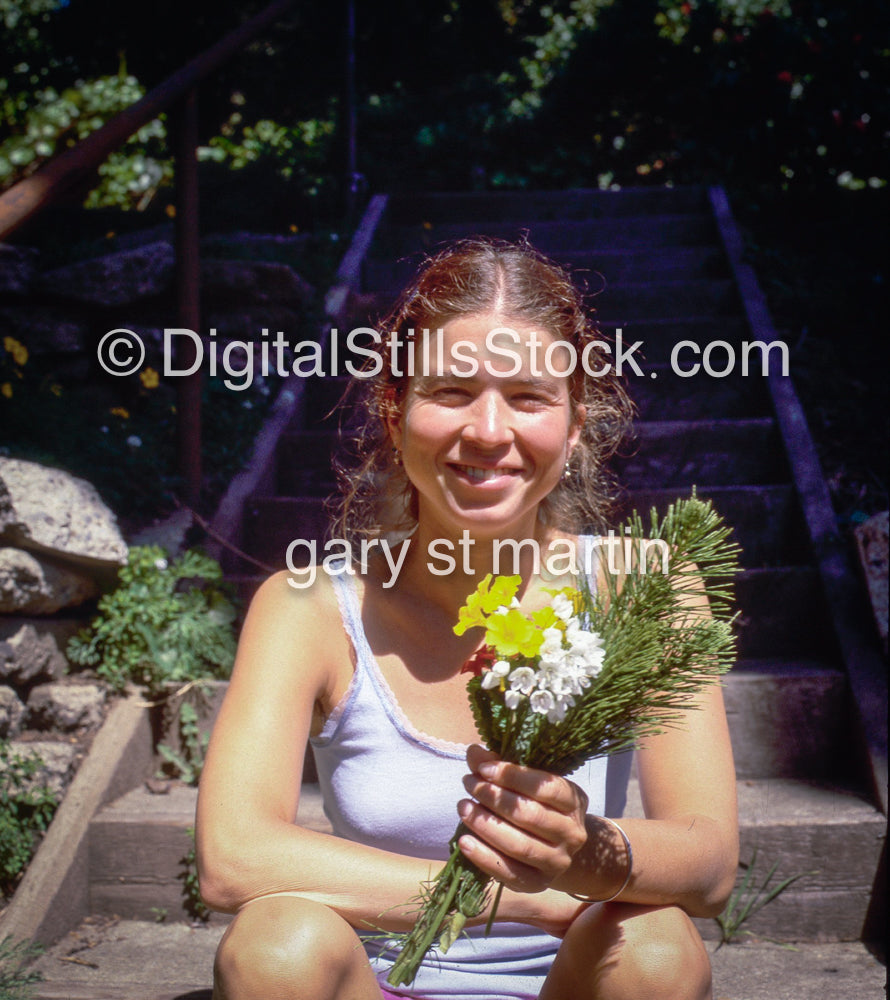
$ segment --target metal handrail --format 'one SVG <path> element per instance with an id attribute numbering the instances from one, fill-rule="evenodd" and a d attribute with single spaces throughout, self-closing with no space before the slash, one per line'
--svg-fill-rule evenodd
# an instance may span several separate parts
<path id="1" fill-rule="evenodd" d="M 178 111 L 175 132 L 176 188 L 176 277 L 178 322 L 182 328 L 199 329 L 199 250 L 196 149 L 198 145 L 196 85 L 212 74 L 293 4 L 294 0 L 277 0 L 164 80 L 142 98 L 72 148 L 58 156 L 0 196 L 0 242 L 42 211 L 84 185 L 98 166 L 138 130 L 175 105 Z M 199 369 L 193 375 L 179 379 L 177 401 L 180 470 L 185 482 L 186 499 L 192 504 L 197 504 L 202 480 L 201 457 L 201 374 Z M 188 370 L 195 358 L 181 358 L 182 364 Z"/>

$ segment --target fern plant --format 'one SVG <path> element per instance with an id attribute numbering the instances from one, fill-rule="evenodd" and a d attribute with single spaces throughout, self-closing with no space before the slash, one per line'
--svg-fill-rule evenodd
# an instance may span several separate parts
<path id="1" fill-rule="evenodd" d="M 8 741 L 0 740 L 0 898 L 10 895 L 19 877 L 29 862 L 42 835 L 47 829 L 58 805 L 58 799 L 55 793 L 36 779 L 43 765 L 35 754 L 25 755 L 13 751 Z"/>
<path id="2" fill-rule="evenodd" d="M 91 667 L 117 691 L 123 691 L 131 684 L 142 685 L 151 698 L 164 698 L 170 683 L 185 682 L 205 677 L 226 678 L 230 672 L 235 653 L 234 608 L 225 591 L 220 565 L 205 555 L 192 549 L 170 563 L 164 550 L 156 545 L 131 548 L 127 564 L 120 572 L 120 586 L 99 601 L 98 614 L 89 627 L 70 640 L 66 653 L 74 664 Z"/>

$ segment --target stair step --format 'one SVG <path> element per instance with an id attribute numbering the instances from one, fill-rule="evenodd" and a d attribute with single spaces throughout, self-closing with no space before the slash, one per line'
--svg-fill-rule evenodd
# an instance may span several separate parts
<path id="1" fill-rule="evenodd" d="M 166 795 L 153 795 L 143 787 L 136 788 L 102 809 L 91 822 L 89 835 L 90 913 L 114 915 L 127 919 L 151 919 L 157 916 L 156 910 L 165 910 L 171 920 L 187 916 L 183 899 L 184 858 L 193 846 L 190 829 L 194 827 L 197 789 L 174 784 Z M 317 786 L 304 785 L 297 820 L 311 830 L 330 831 L 330 826 L 324 814 Z"/>
<path id="2" fill-rule="evenodd" d="M 211 1000 L 212 970 L 216 948 L 225 928 L 217 923 L 206 927 L 167 922 L 90 920 L 76 928 L 44 954 L 35 966 L 45 978 L 34 986 L 34 1000 Z M 766 941 L 746 939 L 730 947 L 717 947 L 714 941 L 708 943 L 716 997 L 743 997 L 747 1000 L 796 1000 L 818 996 L 820 1000 L 860 1000 L 882 996 L 887 977 L 884 965 L 861 942 L 797 943 L 792 949 Z M 710 932 L 714 921 L 702 921 Z M 90 960 L 81 965 L 85 953 Z"/>
<path id="3" fill-rule="evenodd" d="M 738 785 L 741 861 L 748 864 L 756 848 L 755 884 L 760 885 L 774 863 L 778 865 L 772 885 L 789 876 L 810 872 L 746 922 L 745 929 L 764 937 L 785 941 L 859 940 L 873 894 L 873 882 L 886 834 L 886 819 L 864 800 L 850 792 L 812 785 L 806 782 L 775 778 L 763 781 L 741 780 Z M 643 816 L 638 783 L 631 780 L 626 816 Z M 700 929 L 716 934 L 712 924 L 707 929 L 699 922 Z"/>
<path id="4" fill-rule="evenodd" d="M 740 613 L 736 623 L 739 655 L 745 658 L 792 657 L 811 657 L 823 659 L 834 654 L 834 640 L 817 570 L 808 565 L 749 567 L 735 577 L 736 605 Z"/>
<path id="5" fill-rule="evenodd" d="M 797 510 L 794 488 L 787 484 L 713 486 L 701 482 L 697 487 L 697 495 L 703 499 L 711 499 L 716 510 L 733 529 L 735 539 L 741 547 L 741 564 L 745 567 L 797 565 L 808 561 L 808 546 Z M 622 518 L 635 508 L 642 516 L 644 525 L 648 525 L 650 508 L 655 507 L 659 516 L 663 516 L 668 506 L 683 492 L 675 488 L 640 488 L 627 491 L 618 506 L 618 513 Z"/>
<path id="6" fill-rule="evenodd" d="M 559 191 L 521 192 L 476 192 L 401 194 L 391 197 L 388 208 L 388 220 L 393 225 L 449 222 L 456 218 L 477 223 L 523 219 L 545 221 L 577 220 L 671 213 L 699 213 L 708 210 L 707 190 L 702 186 L 689 185 L 678 188 L 650 187 L 626 188 L 619 191 L 603 191 L 599 189 L 579 189 Z"/>
<path id="7" fill-rule="evenodd" d="M 716 486 L 777 483 L 789 478 L 777 430 L 771 418 L 744 420 L 722 420 L 638 422 L 635 426 L 636 438 L 625 443 L 613 464 L 622 484 L 631 490 L 657 484 L 663 488 L 686 488 L 701 482 Z"/>
<path id="8" fill-rule="evenodd" d="M 816 660 L 778 659 L 778 652 L 774 659 L 740 659 L 725 680 L 724 693 L 738 779 L 789 778 L 840 784 L 850 763 L 848 685 L 843 671 Z"/>
<path id="9" fill-rule="evenodd" d="M 724 378 L 716 379 L 702 370 L 690 377 L 679 376 L 669 365 L 648 366 L 650 378 L 631 378 L 627 387 L 637 407 L 638 419 L 643 422 L 682 420 L 733 419 L 738 420 L 760 418 L 771 415 L 772 411 L 766 379 L 741 375 L 740 370 Z"/>
<path id="10" fill-rule="evenodd" d="M 555 255 L 567 251 L 585 250 L 591 247 L 607 246 L 613 249 L 630 249 L 642 247 L 695 246 L 714 244 L 718 237 L 712 216 L 705 212 L 695 214 L 634 215 L 612 218 L 554 221 L 514 217 L 507 221 L 460 221 L 420 222 L 414 225 L 396 225 L 379 234 L 372 249 L 375 256 L 398 257 L 420 250 L 435 250 L 441 244 L 458 239 L 482 236 L 516 241 L 526 238 L 542 253 Z"/>
<path id="11" fill-rule="evenodd" d="M 758 851 L 758 870 L 764 874 L 777 861 L 779 878 L 824 866 L 764 910 L 749 927 L 759 933 L 786 940 L 852 940 L 859 936 L 872 889 L 872 881 L 885 831 L 883 817 L 857 796 L 788 779 L 739 782 L 742 860 L 748 860 L 755 846 Z M 101 811 L 90 826 L 90 892 L 93 913 L 148 920 L 155 918 L 158 910 L 166 910 L 169 919 L 179 919 L 182 911 L 182 858 L 190 847 L 189 827 L 193 825 L 197 790 L 181 787 L 164 796 L 153 796 L 143 789 L 134 790 Z M 317 785 L 303 785 L 299 817 L 311 830 L 328 831 Z M 631 780 L 626 815 L 642 815 L 637 783 Z"/>

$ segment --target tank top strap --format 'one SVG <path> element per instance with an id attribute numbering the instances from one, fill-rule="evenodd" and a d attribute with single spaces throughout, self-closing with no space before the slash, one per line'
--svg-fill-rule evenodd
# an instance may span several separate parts
<path id="1" fill-rule="evenodd" d="M 371 655 L 364 629 L 358 593 L 352 573 L 346 568 L 341 569 L 338 565 L 330 575 L 331 583 L 336 596 L 344 628 L 356 654 L 356 671 L 365 670 Z"/>

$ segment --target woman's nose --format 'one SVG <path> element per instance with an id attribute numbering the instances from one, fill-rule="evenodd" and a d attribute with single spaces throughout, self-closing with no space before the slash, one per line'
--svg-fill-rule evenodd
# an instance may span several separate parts
<path id="1" fill-rule="evenodd" d="M 482 392 L 474 402 L 469 414 L 469 419 L 464 429 L 464 435 L 467 439 L 484 446 L 491 447 L 511 442 L 513 437 L 510 408 L 498 392 Z"/>

